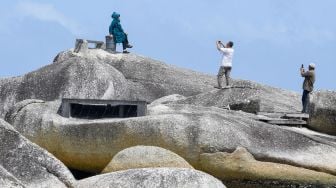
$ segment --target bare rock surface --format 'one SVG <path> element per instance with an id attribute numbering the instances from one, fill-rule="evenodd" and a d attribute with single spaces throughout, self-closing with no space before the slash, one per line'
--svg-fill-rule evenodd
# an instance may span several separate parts
<path id="1" fill-rule="evenodd" d="M 171 103 L 177 101 L 183 100 L 187 98 L 186 97 L 178 94 L 173 94 L 171 95 L 165 96 L 161 98 L 155 100 L 151 102 L 151 105 L 166 104 Z"/>
<path id="2" fill-rule="evenodd" d="M 48 101 L 66 97 L 75 98 L 116 99 L 144 100 L 150 102 L 165 96 L 176 94 L 192 98 L 184 99 L 180 99 L 186 104 L 190 104 L 221 107 L 229 104 L 238 108 L 243 104 L 249 108 L 250 101 L 260 101 L 260 109 L 264 111 L 298 111 L 300 107 L 300 102 L 299 95 L 296 93 L 254 83 L 250 81 L 238 80 L 233 80 L 233 88 L 224 90 L 219 90 L 215 89 L 216 79 L 214 76 L 176 67 L 147 57 L 133 54 L 112 54 L 100 49 L 91 49 L 84 53 L 75 53 L 70 50 L 62 52 L 55 58 L 54 63 L 46 66 L 22 76 L 12 78 L 0 79 L 0 117 L 4 117 L 5 113 L 17 102 L 27 99 L 38 99 Z"/>
<path id="3" fill-rule="evenodd" d="M 0 165 L 0 187 L 3 188 L 25 188 L 25 186 L 17 179 L 5 169 Z"/>
<path id="4" fill-rule="evenodd" d="M 16 103 L 26 99 L 37 99 L 50 101 L 61 98 L 81 98 L 104 99 L 119 99 L 142 100 L 150 102 L 161 97 L 172 94 L 179 94 L 189 96 L 204 92 L 211 88 L 216 79 L 212 76 L 168 65 L 156 60 L 141 56 L 132 54 L 112 54 L 100 49 L 96 49 L 83 53 L 73 53 L 71 50 L 62 52 L 55 58 L 54 63 L 46 66 L 22 76 L 4 79 L 0 79 L 0 117 L 4 117 L 5 113 Z"/>
<path id="5" fill-rule="evenodd" d="M 310 170 L 289 165 L 270 162 L 266 162 L 258 161 L 244 148 L 239 147 L 232 153 L 219 152 L 215 153 L 203 153 L 200 158 L 202 167 L 202 171 L 203 170 L 209 173 L 222 180 L 229 181 L 237 180 L 242 179 L 252 181 L 264 180 L 265 181 L 271 181 L 288 182 L 300 184 L 312 185 L 329 186 L 336 185 L 336 176 L 331 175 L 326 173 Z"/>
<path id="6" fill-rule="evenodd" d="M 261 111 L 268 112 L 297 112 L 301 110 L 300 95 L 296 93 L 255 83 L 248 81 L 236 81 L 230 88 L 222 89 L 213 89 L 209 91 L 193 96 L 188 97 L 188 98 L 175 101 L 172 103 L 183 104 L 189 104 L 205 106 L 212 106 L 221 107 L 221 108 L 230 106 L 231 109 L 236 110 L 241 110 L 247 112 L 253 113 Z"/>
<path id="7" fill-rule="evenodd" d="M 318 92 L 313 92 L 311 97 L 310 104 L 310 112 L 309 127 L 315 130 L 325 133 L 333 135 L 336 135 L 336 92 L 334 91 L 316 91 Z"/>
<path id="8" fill-rule="evenodd" d="M 194 169 L 191 165 L 180 156 L 166 149 L 158 147 L 152 146 L 135 146 L 123 150 L 117 153 L 113 158 L 110 163 L 106 166 L 102 172 L 103 173 L 113 172 L 123 170 L 139 168 L 157 168 L 161 167 L 180 168 L 189 168 Z"/>
<path id="9" fill-rule="evenodd" d="M 245 147 L 257 161 L 261 161 L 293 166 L 336 175 L 336 138 L 331 135 L 324 135 L 300 129 L 280 127 L 256 121 L 257 117 L 249 112 L 265 111 L 270 112 L 297 112 L 301 110 L 300 94 L 244 80 L 233 80 L 233 87 L 220 90 L 214 88 L 216 77 L 209 75 L 175 67 L 153 59 L 133 54 L 111 54 L 99 49 L 91 50 L 74 54 L 71 50 L 62 52 L 55 58 L 54 63 L 19 77 L 0 79 L 0 116 L 13 125 L 18 132 L 3 122 L 6 128 L 1 134 L 13 134 L 17 137 L 1 137 L 5 154 L 1 160 L 5 161 L 14 158 L 10 162 L 2 163 L 4 178 L 0 179 L 0 183 L 18 183 L 31 188 L 42 179 L 46 182 L 59 183 L 61 187 L 71 185 L 71 174 L 61 166 L 55 168 L 48 163 L 41 162 L 49 173 L 38 173 L 40 159 L 36 159 L 35 153 L 47 153 L 28 141 L 18 133 L 19 132 L 31 141 L 46 149 L 71 168 L 94 173 L 101 171 L 117 153 L 127 148 L 138 145 L 150 145 L 167 149 L 182 157 L 197 169 L 201 169 L 200 158 L 201 153 L 215 153 L 224 152 L 231 153 L 238 147 Z M 109 99 L 144 100 L 152 103 L 148 107 L 148 116 L 134 118 L 90 120 L 62 117 L 57 113 L 60 106 L 59 98 Z M 316 92 L 312 98 L 310 128 L 329 134 L 335 134 L 335 92 Z M 32 173 L 33 180 L 20 174 L 27 166 L 20 163 L 33 158 L 37 166 Z M 227 107 L 245 112 L 222 110 Z M 5 165 L 17 163 L 20 167 Z M 28 150 L 19 143 L 29 145 Z M 29 151 L 31 146 L 34 152 Z"/>
<path id="10" fill-rule="evenodd" d="M 203 153 L 226 152 L 232 152 L 239 146 L 246 148 L 257 160 L 277 162 L 329 173 L 336 174 L 336 145 L 332 140 L 322 137 L 312 135 L 308 136 L 296 131 L 260 122 L 253 119 L 253 114 L 225 110 L 214 107 L 205 107 L 190 105 L 167 104 L 153 105 L 148 105 L 148 115 L 144 117 L 120 119 L 87 120 L 61 117 L 57 113 L 60 103 L 56 101 L 52 102 L 30 104 L 17 113 L 15 119 L 10 120 L 18 131 L 56 156 L 68 166 L 75 169 L 92 172 L 100 172 L 110 161 L 113 156 L 123 149 L 138 145 L 150 145 L 165 148 L 179 155 L 188 161 L 195 168 L 200 169 L 199 155 Z"/>
<path id="11" fill-rule="evenodd" d="M 19 187 L 43 188 L 52 187 L 72 187 L 75 181 L 69 170 L 57 159 L 45 150 L 34 144 L 22 136 L 10 125 L 3 120 L 0 119 L 0 165 L 2 166 L 1 171 L 1 179 L 6 178 L 4 179 L 10 180 L 10 183 L 15 183 Z"/>
<path id="12" fill-rule="evenodd" d="M 59 57 L 60 61 L 46 66 L 20 77 L 0 79 L 0 117 L 4 117 L 5 113 L 17 102 L 27 99 L 37 99 L 49 101 L 61 98 L 81 98 L 104 99 L 121 99 L 128 96 L 128 88 L 127 81 L 122 73 L 106 63 L 100 62 L 97 59 L 88 57 L 77 56 L 67 51 L 65 57 Z"/>
<path id="13" fill-rule="evenodd" d="M 225 188 L 221 181 L 206 173 L 191 169 L 181 168 L 144 168 L 140 169 L 133 169 L 124 171 L 120 171 L 96 176 L 79 181 L 77 186 L 80 188 L 99 188 L 103 187 L 124 188 L 135 188 L 133 187 L 142 188 L 184 188 Z"/>
<path id="14" fill-rule="evenodd" d="M 190 96 L 207 91 L 212 88 L 216 80 L 214 76 L 170 65 L 163 62 L 139 55 L 133 54 L 112 54 L 102 50 L 91 50 L 83 55 L 84 56 L 93 58 L 111 65 L 123 74 L 129 82 L 130 88 L 130 94 L 132 98 L 139 98 L 150 102 L 161 97 L 174 94 L 178 94 L 186 96 Z"/>

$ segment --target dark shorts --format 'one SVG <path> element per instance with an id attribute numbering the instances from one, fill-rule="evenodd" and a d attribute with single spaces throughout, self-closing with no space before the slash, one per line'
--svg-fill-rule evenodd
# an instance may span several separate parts
<path id="1" fill-rule="evenodd" d="M 225 75 L 225 77 L 229 78 L 230 76 L 230 72 L 231 74 L 232 67 L 226 67 L 222 66 L 219 68 L 218 75 L 216 76 L 223 77 L 221 76 Z"/>

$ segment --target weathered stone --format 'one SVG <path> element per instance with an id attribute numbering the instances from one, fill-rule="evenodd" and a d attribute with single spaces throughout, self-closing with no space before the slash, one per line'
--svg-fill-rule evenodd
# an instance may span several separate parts
<path id="1" fill-rule="evenodd" d="M 269 181 L 276 180 L 274 181 L 297 183 L 301 184 L 328 185 L 336 185 L 336 176 L 325 173 L 297 167 L 284 164 L 275 163 L 271 162 L 264 162 L 258 161 L 244 148 L 238 147 L 232 154 L 228 153 L 221 152 L 215 153 L 207 153 L 201 154 L 200 161 L 203 170 L 209 173 L 222 180 L 226 181 L 241 180 L 257 181 L 264 180 Z"/>
<path id="2" fill-rule="evenodd" d="M 22 101 L 16 104 L 11 108 L 9 110 L 5 117 L 5 120 L 9 120 L 7 122 L 11 124 L 14 122 L 9 121 L 15 119 L 16 116 L 19 111 L 20 113 L 21 109 L 22 109 L 26 106 L 30 104 L 37 103 L 44 103 L 44 101 L 42 100 L 32 99 L 29 99 Z"/>
<path id="3" fill-rule="evenodd" d="M 179 100 L 179 103 L 221 107 L 229 104 L 239 107 L 242 103 L 245 111 L 253 111 L 260 100 L 260 110 L 265 111 L 300 111 L 300 96 L 296 93 L 251 82 L 242 80 L 233 80 L 233 88 L 230 89 L 218 90 L 213 87 L 216 83 L 216 77 L 209 75 L 171 66 L 149 58 L 133 54 L 112 54 L 100 49 L 90 49 L 84 53 L 74 53 L 71 51 L 65 51 L 60 53 L 53 64 L 49 65 L 20 77 L 0 79 L 0 117 L 3 117 L 8 109 L 16 103 L 22 100 L 29 99 L 39 99 L 49 101 L 64 97 L 71 98 L 117 99 L 140 100 L 151 102 L 161 97 L 174 94 L 193 97 L 183 100 Z"/>
<path id="4" fill-rule="evenodd" d="M 215 82 L 216 82 L 215 77 L 210 75 L 172 66 L 156 60 L 133 54 L 124 55 L 116 54 L 105 55 L 101 53 L 95 53 L 91 56 L 99 59 L 99 58 L 105 57 L 101 60 L 111 65 L 120 71 L 127 79 L 130 83 L 130 93 L 132 98 L 137 98 L 141 100 L 145 100 L 150 102 L 161 97 L 174 94 L 179 94 L 185 96 L 191 96 L 212 89 Z"/>
<path id="5" fill-rule="evenodd" d="M 335 142 L 336 138 L 332 137 L 304 133 L 255 121 L 257 117 L 252 114 L 221 110 L 229 105 L 233 110 L 243 110 L 249 112 L 263 111 L 272 112 L 293 112 L 301 110 L 300 98 L 299 94 L 243 80 L 234 80 L 232 88 L 220 90 L 212 88 L 216 83 L 215 77 L 208 75 L 174 67 L 151 59 L 133 54 L 112 54 L 99 49 L 89 50 L 84 53 L 63 52 L 58 55 L 54 63 L 20 77 L 0 79 L 0 117 L 4 117 L 5 113 L 9 111 L 5 119 L 14 125 L 16 129 L 28 138 L 54 154 L 67 165 L 72 168 L 92 172 L 100 172 L 116 153 L 126 148 L 138 145 L 152 145 L 171 150 L 184 158 L 196 168 L 200 168 L 199 155 L 205 152 L 232 152 L 241 145 L 254 155 L 257 160 L 270 161 L 336 174 L 336 146 Z M 118 119 L 86 120 L 60 117 L 57 113 L 60 103 L 56 100 L 63 97 L 74 98 L 144 100 L 149 102 L 154 101 L 149 107 L 148 116 L 139 118 Z M 22 101 L 26 99 L 38 99 L 54 102 L 30 101 Z M 322 117 L 323 114 L 314 117 Z"/>
<path id="6" fill-rule="evenodd" d="M 149 145 L 161 147 L 170 150 L 184 158 L 195 168 L 200 169 L 199 158 L 200 153 L 225 152 L 231 152 L 240 146 L 247 148 L 258 160 L 266 160 L 336 174 L 336 144 L 331 139 L 318 135 L 307 136 L 298 132 L 253 120 L 254 114 L 224 110 L 214 107 L 204 107 L 189 105 L 165 104 L 149 106 L 147 116 L 135 118 L 121 119 L 86 120 L 60 117 L 57 112 L 60 102 L 54 102 L 30 104 L 19 112 L 15 119 L 11 121 L 17 130 L 52 153 L 68 166 L 75 169 L 91 172 L 100 172 L 117 152 L 127 148 L 138 145 Z"/>
<path id="7" fill-rule="evenodd" d="M 74 52 L 77 53 L 87 53 L 89 49 L 88 48 L 88 41 L 86 40 L 80 39 L 76 39 L 75 47 Z"/>
<path id="8" fill-rule="evenodd" d="M 63 98 L 79 98 L 102 99 L 122 99 L 128 95 L 127 81 L 121 73 L 108 64 L 99 62 L 95 59 L 88 59 L 83 57 L 75 56 L 58 63 L 51 64 L 36 71 L 26 74 L 25 76 L 12 79 L 0 80 L 0 105 L 0 117 L 4 116 L 6 111 L 17 102 L 27 99 L 39 99 L 48 101 Z"/>
<path id="9" fill-rule="evenodd" d="M 165 104 L 174 102 L 175 101 L 186 99 L 187 98 L 183 96 L 178 94 L 172 94 L 174 95 L 169 95 L 158 99 L 152 102 L 151 105 Z"/>
<path id="10" fill-rule="evenodd" d="M 301 109 L 300 98 L 299 94 L 292 92 L 255 83 L 248 81 L 236 81 L 231 88 L 223 89 L 213 89 L 209 91 L 193 96 L 181 100 L 175 101 L 172 103 L 183 104 L 188 104 L 206 106 L 214 106 L 222 108 L 227 108 L 229 105 L 232 110 L 241 110 L 246 112 L 255 113 L 260 111 L 269 112 L 297 112 Z"/>
<path id="11" fill-rule="evenodd" d="M 75 181 L 71 173 L 61 162 L 46 151 L 29 141 L 18 133 L 11 125 L 0 119 L 0 164 L 7 172 L 7 179 L 12 180 L 12 183 L 17 183 L 19 187 L 22 183 L 26 187 L 38 188 L 41 187 L 72 187 Z"/>
<path id="12" fill-rule="evenodd" d="M 313 92 L 310 98 L 310 117 L 308 123 L 310 128 L 314 129 L 315 130 L 329 134 L 336 135 L 336 91 L 316 91 L 318 92 Z"/>
<path id="13" fill-rule="evenodd" d="M 5 169 L 0 165 L 0 187 L 3 188 L 25 188 L 25 186 L 11 174 Z"/>
<path id="14" fill-rule="evenodd" d="M 123 150 L 119 152 L 115 155 L 111 161 L 104 169 L 101 173 L 105 173 L 117 171 L 138 168 L 155 168 L 162 167 L 189 168 L 193 169 L 193 167 L 180 156 L 170 151 L 163 148 L 152 146 L 134 146 L 136 147 L 131 147 Z"/>
<path id="15" fill-rule="evenodd" d="M 226 188 L 220 181 L 208 174 L 195 170 L 191 169 L 179 168 L 143 168 L 141 169 L 133 169 L 124 171 L 120 171 L 96 176 L 79 181 L 77 186 L 81 188 L 99 188 L 103 187 L 124 188 L 135 188 L 133 187 L 142 188 L 196 188 Z"/>

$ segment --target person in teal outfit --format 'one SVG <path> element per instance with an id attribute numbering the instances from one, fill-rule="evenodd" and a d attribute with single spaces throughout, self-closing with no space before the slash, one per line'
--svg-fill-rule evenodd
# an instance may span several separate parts
<path id="1" fill-rule="evenodd" d="M 128 40 L 128 36 L 127 35 L 124 31 L 120 23 L 120 14 L 113 12 L 112 16 L 111 16 L 113 20 L 112 21 L 109 28 L 109 34 L 112 35 L 113 35 L 115 43 L 122 43 L 123 47 L 123 53 L 130 53 L 125 49 L 130 48 L 134 47 L 133 46 L 129 44 Z"/>

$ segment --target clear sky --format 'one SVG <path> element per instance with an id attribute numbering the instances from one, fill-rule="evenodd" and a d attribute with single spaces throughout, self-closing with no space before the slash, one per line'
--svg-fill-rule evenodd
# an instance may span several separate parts
<path id="1" fill-rule="evenodd" d="M 231 40 L 235 42 L 235 52 L 232 76 L 236 78 L 247 79 L 274 86 L 297 91 L 301 91 L 302 79 L 299 75 L 299 67 L 303 64 L 307 65 L 313 61 L 316 65 L 317 79 L 316 88 L 336 90 L 336 10 L 336 0 L 204 0 L 97 0 L 93 1 L 45 0 L 2 0 L 0 8 L 0 40 L 2 44 L 0 52 L 0 77 L 7 77 L 21 75 L 51 63 L 55 55 L 59 52 L 74 47 L 75 38 L 102 40 L 108 32 L 112 11 L 120 12 L 122 27 L 128 32 L 130 41 L 134 46 L 131 52 L 147 56 L 178 66 L 216 75 L 221 57 L 215 47 L 215 42 L 218 38 L 223 41 Z"/>

